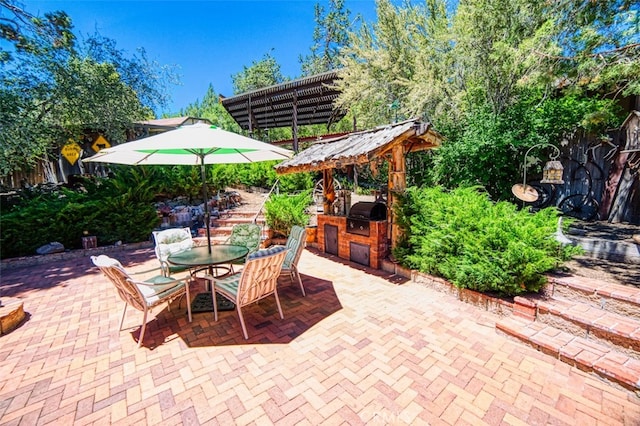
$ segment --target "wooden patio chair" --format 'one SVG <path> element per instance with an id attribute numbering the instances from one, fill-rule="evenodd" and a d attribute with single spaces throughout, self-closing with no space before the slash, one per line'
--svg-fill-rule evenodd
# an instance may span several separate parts
<path id="1" fill-rule="evenodd" d="M 192 320 L 189 287 L 189 277 L 181 279 L 175 279 L 161 275 L 153 277 L 143 281 L 132 278 L 119 261 L 105 255 L 91 257 L 92 261 L 111 282 L 115 286 L 119 296 L 125 303 L 119 328 L 122 332 L 126 310 L 128 305 L 143 312 L 143 320 L 138 341 L 138 347 L 141 346 L 145 332 L 148 312 L 162 303 L 167 302 L 169 310 L 171 301 L 186 294 L 188 318 L 190 323 Z"/>
<path id="2" fill-rule="evenodd" d="M 306 229 L 300 226 L 294 225 L 291 230 L 285 246 L 288 250 L 284 260 L 281 272 L 289 274 L 292 281 L 293 282 L 296 277 L 300 286 L 303 296 L 306 296 L 305 290 L 298 269 L 298 262 L 306 245 Z"/>
<path id="3" fill-rule="evenodd" d="M 235 303 L 244 338 L 249 339 L 242 312 L 242 308 L 273 294 L 275 298 L 280 317 L 284 318 L 277 292 L 277 280 L 280 274 L 284 259 L 288 250 L 283 246 L 275 246 L 268 249 L 260 250 L 249 255 L 242 271 L 223 278 L 216 278 L 210 275 L 205 276 L 211 283 L 214 312 L 214 320 L 217 321 L 218 317 L 217 301 L 216 296 L 218 294 Z"/>

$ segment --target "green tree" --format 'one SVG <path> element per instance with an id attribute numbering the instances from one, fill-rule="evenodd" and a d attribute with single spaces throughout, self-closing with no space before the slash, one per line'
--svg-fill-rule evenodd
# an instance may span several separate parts
<path id="1" fill-rule="evenodd" d="M 14 46 L 16 51 L 29 51 L 35 54 L 53 53 L 57 52 L 66 53 L 74 50 L 76 38 L 72 31 L 72 25 L 71 20 L 65 12 L 59 11 L 46 13 L 43 18 L 36 17 L 20 7 L 14 2 L 6 0 L 0 0 L 0 9 L 6 12 L 8 16 L 0 16 L 0 38 L 5 40 Z M 12 59 L 11 51 L 0 46 L 0 62 L 6 63 Z"/>
<path id="2" fill-rule="evenodd" d="M 416 181 L 453 188 L 459 185 L 483 185 L 495 200 L 511 197 L 509 188 L 520 174 L 521 154 L 536 143 L 558 144 L 576 133 L 597 134 L 620 124 L 620 113 L 610 98 L 616 95 L 638 94 L 640 34 L 638 20 L 640 4 L 624 0 L 543 2 L 531 0 L 473 0 L 459 3 L 455 9 L 444 1 L 428 0 L 420 7 L 407 3 L 395 7 L 387 0 L 377 2 L 378 22 L 374 25 L 364 25 L 356 32 L 350 33 L 351 43 L 343 52 L 339 86 L 342 91 L 338 104 L 349 109 L 368 127 L 407 117 L 426 117 L 446 138 L 444 146 L 435 152 L 417 154 L 411 163 L 420 164 L 422 173 Z"/>
<path id="3" fill-rule="evenodd" d="M 633 0 L 602 0 L 598 1 L 578 0 L 567 0 L 560 2 L 551 2 L 545 3 L 548 21 L 538 32 L 537 39 L 539 45 L 551 47 L 546 50 L 538 49 L 535 54 L 551 72 L 545 76 L 564 77 L 566 85 L 572 85 L 602 94 L 617 96 L 624 96 L 640 93 L 640 3 Z"/>
<path id="4" fill-rule="evenodd" d="M 414 38 L 419 44 L 415 60 L 416 66 L 412 79 L 412 83 L 408 84 L 407 99 L 403 102 L 410 107 L 408 114 L 414 116 L 423 116 L 430 119 L 445 117 L 453 120 L 456 116 L 457 106 L 464 91 L 456 77 L 457 67 L 455 66 L 454 45 L 451 41 L 450 19 L 445 1 L 437 0 L 426 0 L 424 12 L 418 10 L 414 12 L 416 24 L 410 27 L 414 33 Z M 421 13 L 425 13 L 423 17 L 419 17 Z"/>
<path id="5" fill-rule="evenodd" d="M 316 24 L 313 35 L 313 43 L 310 54 L 304 57 L 299 58 L 303 76 L 309 76 L 340 68 L 340 51 L 348 42 L 348 31 L 350 27 L 349 10 L 345 9 L 344 0 L 329 0 L 328 11 L 317 2 L 314 9 L 314 19 Z"/>
<path id="6" fill-rule="evenodd" d="M 56 139 L 64 143 L 66 138 L 81 135 L 85 129 L 93 129 L 100 130 L 110 141 L 117 142 L 125 141 L 123 130 L 130 127 L 133 119 L 141 119 L 149 116 L 149 111 L 144 109 L 140 102 L 134 89 L 123 82 L 119 73 L 111 63 L 99 63 L 89 58 L 79 58 L 74 56 L 70 58 L 66 64 L 64 71 L 54 76 L 54 84 L 55 98 L 46 99 L 50 104 L 50 113 L 43 117 L 52 130 L 57 130 L 61 133 Z"/>
<path id="7" fill-rule="evenodd" d="M 534 64 L 526 59 L 531 53 L 531 46 L 528 42 L 544 22 L 543 3 L 533 0 L 515 0 L 506 2 L 501 0 L 475 0 L 461 3 L 453 20 L 454 54 L 460 80 L 458 84 L 465 92 L 466 98 L 461 108 L 466 108 L 479 102 L 490 106 L 495 115 L 500 113 L 517 98 L 518 84 Z"/>
<path id="8" fill-rule="evenodd" d="M 235 95 L 282 83 L 287 80 L 281 73 L 280 65 L 269 51 L 260 61 L 254 61 L 250 67 L 244 66 L 242 71 L 232 75 L 233 89 Z"/>
<path id="9" fill-rule="evenodd" d="M 179 112 L 178 116 L 188 116 L 208 119 L 215 125 L 226 130 L 237 132 L 241 131 L 240 127 L 226 110 L 220 101 L 220 97 L 215 91 L 212 85 L 209 86 L 201 102 L 199 99 L 190 104 Z"/>
<path id="10" fill-rule="evenodd" d="M 251 66 L 244 66 L 242 71 L 232 75 L 234 94 L 240 94 L 283 83 L 289 79 L 283 76 L 280 69 L 280 65 L 270 53 L 266 53 L 262 60 L 253 62 Z M 291 138 L 291 129 L 275 128 L 277 129 L 254 129 L 253 137 L 260 140 L 267 141 Z"/>
<path id="11" fill-rule="evenodd" d="M 78 140 L 86 130 L 102 132 L 113 142 L 125 141 L 125 131 L 137 120 L 153 118 L 152 109 L 166 101 L 163 85 L 173 78 L 168 68 L 158 70 L 146 58 L 144 51 L 130 58 L 116 48 L 112 40 L 96 35 L 81 43 L 77 43 L 70 18 L 63 12 L 47 13 L 44 18 L 38 18 L 19 8 L 12 2 L 1 0 L 0 7 L 9 12 L 11 18 L 2 18 L 0 37 L 11 43 L 12 49 L 0 52 L 0 83 L 1 117 L 0 141 L 3 148 L 0 152 L 0 174 L 7 174 L 17 170 L 29 169 L 39 161 L 57 157 L 60 147 L 70 139 Z"/>
<path id="12" fill-rule="evenodd" d="M 450 189 L 463 185 L 482 185 L 494 200 L 505 200 L 512 199 L 510 188 L 522 174 L 522 156 L 528 148 L 541 143 L 559 146 L 561 140 L 570 139 L 575 132 L 597 134 L 620 123 L 620 116 L 614 102 L 608 98 L 603 100 L 570 93 L 543 99 L 537 90 L 522 94 L 518 100 L 499 114 L 494 113 L 489 104 L 479 104 L 465 114 L 464 123 L 454 123 L 455 127 L 442 127 L 442 131 L 449 136 L 432 158 L 429 183 L 442 185 Z"/>
<path id="13" fill-rule="evenodd" d="M 348 46 L 344 49 L 341 59 L 344 67 L 340 70 L 340 80 L 337 85 L 342 93 L 337 102 L 337 106 L 351 110 L 365 127 L 391 122 L 403 118 L 423 115 L 425 105 L 425 98 L 416 92 L 416 76 L 420 69 L 431 64 L 443 67 L 444 63 L 437 57 L 428 58 L 428 51 L 440 54 L 443 37 L 440 32 L 447 28 L 444 2 L 437 0 L 428 0 L 426 8 L 408 4 L 402 7 L 396 7 L 388 0 L 378 0 L 377 5 L 377 22 L 372 25 L 364 24 L 350 35 Z M 439 75 L 433 66 L 430 70 L 420 70 L 424 84 L 431 85 Z M 441 92 L 440 88 L 429 99 L 435 99 Z M 429 77 L 430 72 L 435 76 Z M 438 82 L 437 87 L 443 86 Z"/>
<path id="14" fill-rule="evenodd" d="M 137 48 L 134 54 L 118 49 L 115 41 L 96 33 L 86 39 L 84 43 L 79 46 L 81 56 L 90 58 L 99 63 L 108 63 L 113 64 L 123 82 L 134 90 L 137 95 L 142 106 L 150 111 L 166 107 L 170 101 L 169 87 L 181 83 L 176 71 L 176 65 L 162 65 L 148 57 L 146 51 L 143 47 Z"/>

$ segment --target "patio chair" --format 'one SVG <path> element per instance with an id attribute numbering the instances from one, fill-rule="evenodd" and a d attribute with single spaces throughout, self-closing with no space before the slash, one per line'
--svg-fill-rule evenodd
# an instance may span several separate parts
<path id="1" fill-rule="evenodd" d="M 292 283 L 294 280 L 294 276 L 298 280 L 303 296 L 306 296 L 305 290 L 297 266 L 302 253 L 306 245 L 306 229 L 300 226 L 294 225 L 291 230 L 285 246 L 288 250 L 284 260 L 281 272 L 284 273 L 289 273 Z"/>
<path id="2" fill-rule="evenodd" d="M 216 278 L 210 275 L 204 277 L 211 282 L 214 313 L 214 321 L 218 320 L 217 294 L 235 303 L 244 338 L 249 339 L 242 312 L 242 308 L 273 294 L 275 298 L 280 318 L 284 318 L 277 292 L 277 279 L 280 274 L 284 259 L 288 250 L 283 246 L 275 246 L 268 249 L 260 250 L 249 255 L 242 271 L 223 278 Z"/>
<path id="3" fill-rule="evenodd" d="M 186 227 L 184 228 L 176 228 L 159 231 L 154 231 L 153 235 L 155 243 L 155 253 L 160 263 L 163 275 L 167 277 L 177 273 L 187 271 L 188 267 L 172 265 L 166 261 L 170 255 L 180 253 L 191 249 L 194 244 L 192 237 L 190 228 Z"/>
<path id="4" fill-rule="evenodd" d="M 138 347 L 141 346 L 145 332 L 148 312 L 153 308 L 167 301 L 169 310 L 171 301 L 186 294 L 187 300 L 187 309 L 189 322 L 192 322 L 189 287 L 189 278 L 175 279 L 161 275 L 153 277 L 143 281 L 132 278 L 119 261 L 105 255 L 91 257 L 92 261 L 111 282 L 115 286 L 119 296 L 125 303 L 119 328 L 122 332 L 126 310 L 128 305 L 143 312 L 143 320 L 138 341 Z"/>
<path id="5" fill-rule="evenodd" d="M 247 255 L 248 256 L 260 249 L 261 239 L 261 227 L 254 223 L 241 223 L 233 226 L 231 234 L 224 244 L 236 245 L 246 247 L 249 251 Z M 232 274 L 233 272 L 233 265 L 241 265 L 245 262 L 235 262 L 229 266 Z"/>

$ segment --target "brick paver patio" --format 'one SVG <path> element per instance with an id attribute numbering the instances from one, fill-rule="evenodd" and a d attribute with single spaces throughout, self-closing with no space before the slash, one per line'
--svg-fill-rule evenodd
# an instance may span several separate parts
<path id="1" fill-rule="evenodd" d="M 0 340 L 0 425 L 89 424 L 387 424 L 640 425 L 640 398 L 529 347 L 495 333 L 496 316 L 402 278 L 358 267 L 306 250 L 300 264 L 308 297 L 283 276 L 280 293 L 285 319 L 280 321 L 273 298 L 245 310 L 250 339 L 245 342 L 235 312 L 223 312 L 217 324 L 210 313 L 195 314 L 192 324 L 187 321 L 184 304 L 154 310 L 142 348 L 136 348 L 141 312 L 129 309 L 125 323 L 130 329 L 118 332 L 122 304 L 110 283 L 93 267 L 88 258 L 2 271 L 0 297 L 22 297 L 30 319 Z M 138 268 L 156 265 L 152 249 L 140 249 L 116 254 L 125 264 Z M 195 284 L 193 294 L 203 289 L 201 284 Z"/>

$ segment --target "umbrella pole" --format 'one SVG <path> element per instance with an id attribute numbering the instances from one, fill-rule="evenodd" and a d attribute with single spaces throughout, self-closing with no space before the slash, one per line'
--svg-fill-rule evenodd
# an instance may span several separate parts
<path id="1" fill-rule="evenodd" d="M 204 163 L 204 157 L 205 156 L 201 155 L 201 176 L 203 184 L 202 189 L 203 196 L 204 200 L 204 218 L 206 230 L 207 240 L 207 244 L 209 255 L 211 252 L 210 227 L 210 215 L 208 205 L 208 200 L 206 184 L 206 167 Z"/>

